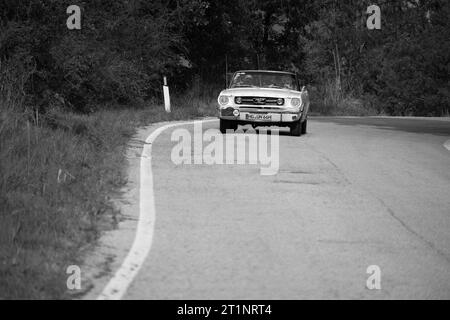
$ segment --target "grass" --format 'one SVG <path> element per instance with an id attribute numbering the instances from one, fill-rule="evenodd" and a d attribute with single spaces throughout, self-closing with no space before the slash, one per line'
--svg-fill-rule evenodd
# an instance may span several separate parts
<path id="1" fill-rule="evenodd" d="M 173 112 L 167 115 L 161 105 L 153 104 L 138 108 L 126 108 L 111 110 L 102 110 L 89 115 L 83 115 L 58 111 L 49 112 L 45 115 L 22 112 L 10 103 L 0 102 L 0 299 L 53 299 L 68 298 L 66 291 L 66 268 L 70 265 L 80 265 L 80 250 L 88 244 L 94 243 L 102 230 L 114 228 L 119 217 L 108 198 L 126 183 L 124 168 L 127 143 L 137 127 L 155 122 L 193 118 L 216 114 L 211 100 L 204 103 L 193 94 L 173 101 Z"/>
<path id="2" fill-rule="evenodd" d="M 343 93 L 338 89 L 333 81 L 324 82 L 320 87 L 312 87 L 309 89 L 311 104 L 311 114 L 314 114 L 328 116 L 368 116 L 381 115 L 381 113 L 376 106 L 375 103 L 370 103 L 370 99 L 365 99 L 357 98 L 358 95 L 351 92 Z"/>

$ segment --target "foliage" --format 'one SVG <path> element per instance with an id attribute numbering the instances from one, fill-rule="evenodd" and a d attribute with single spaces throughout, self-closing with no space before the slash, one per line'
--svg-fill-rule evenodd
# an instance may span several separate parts
<path id="1" fill-rule="evenodd" d="M 334 84 L 333 95 L 341 99 L 351 96 L 377 104 L 378 111 L 393 114 L 437 115 L 447 113 L 449 98 L 449 38 L 450 4 L 444 0 L 406 0 L 380 1 L 382 16 L 382 29 L 369 31 L 366 27 L 368 0 L 325 0 L 321 1 L 305 0 L 226 0 L 209 1 L 205 0 L 150 1 L 140 0 L 106 0 L 80 1 L 83 19 L 81 31 L 69 31 L 65 26 L 67 15 L 65 10 L 72 0 L 4 0 L 0 5 L 0 61 L 11 60 L 33 69 L 24 86 L 28 105 L 44 110 L 56 99 L 71 110 L 88 111 L 95 109 L 97 105 L 111 102 L 125 104 L 159 96 L 162 75 L 168 76 L 174 89 L 179 93 L 199 80 L 221 87 L 225 82 L 225 71 L 247 68 L 283 69 L 299 72 L 304 81 L 315 86 L 323 86 L 323 92 L 329 92 L 331 80 Z"/>

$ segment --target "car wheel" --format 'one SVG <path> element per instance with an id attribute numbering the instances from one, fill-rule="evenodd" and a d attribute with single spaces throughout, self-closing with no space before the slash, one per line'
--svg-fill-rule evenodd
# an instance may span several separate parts
<path id="1" fill-rule="evenodd" d="M 307 132 L 307 119 L 306 119 L 302 122 L 301 127 L 301 134 L 306 134 Z"/>
<path id="2" fill-rule="evenodd" d="M 292 136 L 299 136 L 301 135 L 302 123 L 300 121 L 296 121 L 295 123 L 290 126 L 290 132 Z"/>
<path id="3" fill-rule="evenodd" d="M 222 134 L 225 134 L 227 130 L 236 130 L 237 128 L 237 123 L 236 123 L 233 121 L 222 119 L 220 119 L 220 130 Z"/>

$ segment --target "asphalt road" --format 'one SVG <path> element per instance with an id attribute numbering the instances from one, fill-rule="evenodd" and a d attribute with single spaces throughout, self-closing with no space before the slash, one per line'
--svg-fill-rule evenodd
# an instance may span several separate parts
<path id="1" fill-rule="evenodd" d="M 124 299 L 413 299 L 450 299 L 450 151 L 443 146 L 450 137 L 450 121 L 372 118 L 314 118 L 309 121 L 308 134 L 301 137 L 280 136 L 280 169 L 276 176 L 261 176 L 258 165 L 175 165 L 171 160 L 172 149 L 176 143 L 171 141 L 172 128 L 163 132 L 153 145 L 153 175 L 156 219 L 151 250 L 141 269 L 128 289 Z M 381 269 L 381 290 L 366 289 L 367 267 L 375 264 Z M 218 121 L 203 125 L 203 130 L 218 127 Z M 185 128 L 192 132 L 194 126 L 186 124 Z"/>

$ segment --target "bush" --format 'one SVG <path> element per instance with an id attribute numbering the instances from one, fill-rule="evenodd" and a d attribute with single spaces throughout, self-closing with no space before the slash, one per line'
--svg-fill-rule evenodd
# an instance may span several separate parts
<path id="1" fill-rule="evenodd" d="M 64 80 L 60 89 L 64 94 L 78 110 L 91 110 L 95 109 L 97 104 L 107 102 L 113 103 L 128 104 L 141 100 L 145 97 L 148 86 L 148 78 L 146 74 L 138 68 L 138 64 L 134 62 L 129 58 L 119 56 L 118 54 L 104 49 L 101 44 L 82 37 L 74 37 L 68 36 L 63 39 L 61 43 L 50 51 L 55 63 L 55 68 L 60 74 L 64 75 Z"/>
<path id="2" fill-rule="evenodd" d="M 310 111 L 312 114 L 316 114 L 332 116 L 370 116 L 377 115 L 380 113 L 371 102 L 373 101 L 372 99 L 356 98 L 355 95 L 349 94 L 343 94 L 335 84 L 331 81 L 323 85 L 309 88 L 309 91 L 311 103 Z"/>

